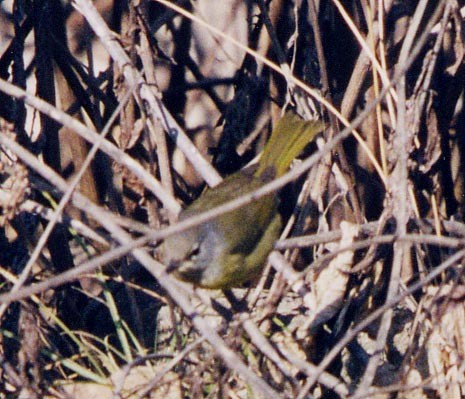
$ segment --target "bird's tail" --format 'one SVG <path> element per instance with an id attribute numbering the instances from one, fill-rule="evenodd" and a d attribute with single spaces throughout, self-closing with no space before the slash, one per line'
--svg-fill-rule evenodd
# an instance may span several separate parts
<path id="1" fill-rule="evenodd" d="M 321 132 L 324 128 L 324 123 L 321 121 L 304 121 L 293 113 L 287 112 L 279 121 L 273 130 L 270 139 L 266 145 L 260 159 L 259 166 L 254 175 L 261 177 L 270 174 L 274 177 L 281 177 L 288 169 L 293 159 L 297 157 L 307 144 L 313 140 L 317 134 Z"/>

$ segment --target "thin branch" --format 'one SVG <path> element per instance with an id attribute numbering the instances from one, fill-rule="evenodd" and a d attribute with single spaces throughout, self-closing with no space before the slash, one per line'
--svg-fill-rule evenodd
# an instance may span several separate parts
<path id="1" fill-rule="evenodd" d="M 214 186 L 222 180 L 220 175 L 216 171 L 193 144 L 186 134 L 164 105 L 160 99 L 161 93 L 154 94 L 154 87 L 147 84 L 137 69 L 131 65 L 130 59 L 117 39 L 115 34 L 111 32 L 107 25 L 91 1 L 87 0 L 75 0 L 72 5 L 85 17 L 89 24 L 101 41 L 108 53 L 121 69 L 128 85 L 139 87 L 139 93 L 142 100 L 147 102 L 149 114 L 152 118 L 161 122 L 164 129 L 177 145 L 194 167 L 210 186 Z"/>
<path id="2" fill-rule="evenodd" d="M 65 126 L 73 130 L 91 144 L 98 140 L 98 134 L 94 131 L 62 111 L 42 100 L 15 86 L 4 80 L 0 79 L 0 91 L 23 101 L 27 104 Z M 141 180 L 147 189 L 151 191 L 163 204 L 170 212 L 178 213 L 180 210 L 180 206 L 176 201 L 162 186 L 156 179 L 137 162 L 127 154 L 105 139 L 101 144 L 100 150 L 107 154 L 117 163 L 125 166 Z"/>

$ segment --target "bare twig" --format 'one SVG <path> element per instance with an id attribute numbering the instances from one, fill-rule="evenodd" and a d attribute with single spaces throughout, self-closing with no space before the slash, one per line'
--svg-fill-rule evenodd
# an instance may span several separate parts
<path id="1" fill-rule="evenodd" d="M 89 24 L 100 39 L 108 52 L 113 59 L 120 67 L 128 85 L 130 86 L 134 85 L 138 87 L 141 99 L 147 102 L 148 106 L 147 110 L 150 116 L 160 121 L 165 130 L 178 146 L 191 163 L 207 182 L 211 187 L 217 184 L 222 180 L 220 176 L 192 143 L 186 134 L 163 104 L 161 100 L 155 96 L 153 91 L 155 88 L 146 83 L 139 72 L 131 65 L 131 61 L 114 34 L 109 29 L 107 25 L 91 1 L 85 0 L 76 0 L 73 4 L 85 17 Z"/>
<path id="2" fill-rule="evenodd" d="M 46 102 L 7 82 L 7 81 L 0 79 L 0 91 L 23 101 L 27 104 L 60 123 L 67 126 L 78 134 L 91 144 L 98 140 L 98 134 L 64 112 L 59 110 Z M 139 178 L 143 183 L 163 204 L 169 211 L 176 213 L 180 211 L 180 206 L 173 197 L 169 195 L 159 182 L 137 162 L 127 154 L 105 139 L 101 144 L 101 150 L 113 159 L 117 163 L 125 166 Z"/>

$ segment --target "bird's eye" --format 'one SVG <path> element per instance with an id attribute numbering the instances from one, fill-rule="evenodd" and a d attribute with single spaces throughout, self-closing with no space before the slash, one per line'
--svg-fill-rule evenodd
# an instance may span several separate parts
<path id="1" fill-rule="evenodd" d="M 194 258 L 198 256 L 200 252 L 200 247 L 199 243 L 195 243 L 191 249 L 189 253 L 189 257 L 190 259 Z"/>

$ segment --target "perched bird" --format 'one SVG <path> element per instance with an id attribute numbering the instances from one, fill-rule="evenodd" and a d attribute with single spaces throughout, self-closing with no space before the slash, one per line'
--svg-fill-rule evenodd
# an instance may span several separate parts
<path id="1" fill-rule="evenodd" d="M 259 274 L 279 235 L 282 226 L 281 217 L 278 211 L 278 194 L 272 193 L 242 207 L 220 215 L 204 223 L 167 238 L 163 245 L 165 262 L 178 278 L 204 288 L 217 289 L 226 289 L 238 286 Z M 293 160 L 316 135 L 325 128 L 321 121 L 304 121 L 292 113 L 287 113 L 277 124 L 261 156 L 258 167 L 246 168 L 229 176 L 220 184 L 206 191 L 179 215 L 181 221 L 216 207 L 253 191 L 285 173 Z"/>

